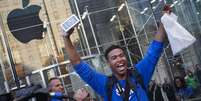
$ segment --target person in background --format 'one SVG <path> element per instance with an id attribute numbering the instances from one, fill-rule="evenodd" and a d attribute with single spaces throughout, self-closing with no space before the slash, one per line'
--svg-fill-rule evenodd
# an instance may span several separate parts
<path id="1" fill-rule="evenodd" d="M 63 101 L 63 98 L 60 97 L 62 97 L 64 92 L 64 88 L 59 78 L 55 77 L 51 78 L 50 77 L 48 84 L 48 91 L 51 95 L 52 93 L 51 97 L 51 101 Z"/>
<path id="2" fill-rule="evenodd" d="M 64 93 L 64 87 L 63 87 L 61 82 L 59 78 L 54 77 L 49 79 L 48 87 L 48 91 L 51 92 L 59 92 Z"/>
<path id="3" fill-rule="evenodd" d="M 164 99 L 162 95 L 161 88 L 160 84 L 158 84 L 153 80 L 149 83 L 148 90 L 148 96 L 150 101 L 164 101 Z"/>
<path id="4" fill-rule="evenodd" d="M 192 91 L 197 92 L 198 83 L 197 78 L 193 73 L 192 71 L 188 69 L 186 72 L 185 81 L 187 86 L 189 86 L 194 90 Z"/>
<path id="5" fill-rule="evenodd" d="M 176 101 L 175 92 L 173 86 L 168 82 L 167 78 L 164 78 L 164 83 L 162 85 L 163 90 L 166 94 L 167 97 L 169 101 Z"/>
<path id="6" fill-rule="evenodd" d="M 68 97 L 65 93 L 64 95 L 64 88 L 59 78 L 54 77 L 50 79 L 48 85 L 48 90 L 50 94 L 53 93 L 55 94 L 51 95 L 51 101 L 66 101 L 67 99 L 71 101 L 92 101 L 90 97 L 91 97 L 88 91 L 84 88 L 82 88 L 76 91 L 73 97 L 69 96 Z"/>
<path id="7" fill-rule="evenodd" d="M 184 78 L 177 76 L 179 77 L 175 77 L 174 80 L 174 82 L 176 90 L 176 100 L 178 101 L 182 101 L 187 99 L 193 96 L 193 89 L 189 86 L 186 85 Z"/>

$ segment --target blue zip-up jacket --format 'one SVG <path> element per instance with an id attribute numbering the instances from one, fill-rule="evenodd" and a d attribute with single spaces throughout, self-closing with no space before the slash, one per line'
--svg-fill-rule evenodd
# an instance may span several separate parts
<path id="1" fill-rule="evenodd" d="M 104 101 L 107 101 L 108 99 L 107 94 L 106 83 L 108 79 L 108 76 L 101 74 L 93 70 L 92 69 L 89 64 L 88 64 L 83 61 L 82 61 L 78 64 L 74 65 L 74 67 L 76 71 L 83 80 L 88 84 L 99 94 L 104 98 Z M 149 82 L 150 81 L 153 74 L 153 72 L 161 54 L 163 49 L 163 45 L 162 42 L 157 41 L 153 40 L 153 41 L 150 45 L 148 50 L 144 58 L 139 63 L 134 66 L 138 71 L 141 75 L 144 82 L 145 87 L 147 87 Z M 145 91 L 143 89 L 138 83 L 137 85 L 137 89 L 134 91 L 131 90 L 130 93 L 129 101 L 149 101 Z M 113 87 L 112 94 L 112 100 L 115 101 L 123 101 L 123 98 L 118 94 L 118 90 L 116 90 L 115 84 Z M 124 90 L 126 84 L 125 80 L 119 80 L 120 84 L 123 88 Z M 130 77 L 134 79 L 132 80 L 135 81 L 134 77 Z"/>

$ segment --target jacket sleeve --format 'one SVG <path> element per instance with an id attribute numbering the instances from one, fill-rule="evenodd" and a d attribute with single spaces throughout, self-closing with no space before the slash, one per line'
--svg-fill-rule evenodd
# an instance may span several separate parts
<path id="1" fill-rule="evenodd" d="M 107 80 L 107 76 L 104 75 L 96 72 L 97 71 L 93 70 L 91 66 L 83 61 L 81 61 L 80 64 L 74 65 L 74 68 L 75 70 L 84 81 L 93 88 L 96 92 L 102 96 L 106 95 L 105 94 L 105 85 Z"/>
<path id="2" fill-rule="evenodd" d="M 145 87 L 147 88 L 148 84 L 151 79 L 152 76 L 155 69 L 155 67 L 163 50 L 163 43 L 158 41 L 152 40 L 154 41 L 150 44 L 146 54 L 145 53 L 145 57 L 137 64 L 135 66 L 141 75 L 143 79 Z"/>

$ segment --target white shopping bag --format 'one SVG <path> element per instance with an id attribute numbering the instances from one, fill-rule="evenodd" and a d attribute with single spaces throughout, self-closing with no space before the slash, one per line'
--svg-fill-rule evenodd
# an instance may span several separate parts
<path id="1" fill-rule="evenodd" d="M 173 54 L 174 55 L 175 55 L 183 50 L 192 44 L 196 41 L 195 37 L 194 37 L 182 26 L 177 22 L 177 18 L 179 18 L 173 13 L 169 14 L 165 13 L 161 18 L 161 21 L 167 33 L 168 38 Z"/>

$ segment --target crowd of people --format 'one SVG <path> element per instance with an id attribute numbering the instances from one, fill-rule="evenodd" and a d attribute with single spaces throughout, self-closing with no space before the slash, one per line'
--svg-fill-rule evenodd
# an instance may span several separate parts
<path id="1" fill-rule="evenodd" d="M 195 67 L 196 67 L 194 72 L 190 71 L 191 70 L 186 70 L 186 76 L 184 77 L 178 76 L 174 78 L 174 83 L 171 83 L 166 77 L 163 84 L 159 83 L 158 84 L 155 80 L 151 80 L 149 84 L 147 89 L 147 93 L 149 101 L 167 101 L 167 100 L 164 99 L 168 99 L 168 101 L 181 101 L 189 99 L 194 97 L 198 94 L 200 94 L 200 81 L 199 76 L 201 72 L 201 69 L 197 63 Z M 54 77 L 49 80 L 48 86 L 48 90 L 50 93 L 53 92 L 57 93 L 58 96 L 62 96 L 65 95 L 64 92 L 64 88 L 59 78 Z M 71 97 L 67 98 L 75 101 L 94 101 L 94 100 L 86 88 L 80 88 L 75 92 L 73 97 Z M 51 101 L 63 101 L 65 98 L 66 99 L 64 96 L 63 98 L 52 96 L 51 99 Z"/>
<path id="2" fill-rule="evenodd" d="M 201 72 L 201 69 L 197 63 L 195 67 L 196 67 L 194 72 L 190 71 L 191 70 L 186 70 L 186 76 L 184 77 L 178 76 L 174 78 L 174 82 L 173 84 L 168 81 L 166 77 L 164 80 L 164 83 L 162 84 L 158 83 L 154 80 L 151 80 L 148 86 L 148 90 L 147 93 L 149 100 L 150 101 L 166 101 L 164 95 L 165 93 L 165 95 L 168 100 L 169 101 L 182 101 L 191 98 L 195 97 L 196 95 L 200 93 L 200 81 L 199 76 Z M 59 95 L 58 96 L 64 95 L 64 88 L 61 83 L 60 79 L 55 77 L 50 79 L 48 85 L 48 91 L 51 92 L 55 92 Z M 67 99 L 71 99 L 75 101 L 94 101 L 90 94 L 86 89 L 87 88 L 81 88 L 77 90 L 72 98 L 69 98 Z M 63 101 L 64 98 L 58 98 L 53 96 L 51 99 L 51 101 Z"/>
<path id="3" fill-rule="evenodd" d="M 156 81 L 152 80 L 149 84 L 148 90 L 148 94 L 150 101 L 162 101 L 166 101 L 165 98 L 169 100 L 167 101 L 181 101 L 193 98 L 200 95 L 201 89 L 201 81 L 200 83 L 201 70 L 200 66 L 197 64 L 196 64 L 194 69 L 195 69 L 193 73 L 191 70 L 187 69 L 186 72 L 185 76 L 178 76 L 174 77 L 174 82 L 172 83 L 165 78 L 163 84 L 157 83 Z M 157 100 L 156 99 L 157 97 Z"/>

